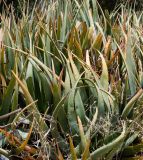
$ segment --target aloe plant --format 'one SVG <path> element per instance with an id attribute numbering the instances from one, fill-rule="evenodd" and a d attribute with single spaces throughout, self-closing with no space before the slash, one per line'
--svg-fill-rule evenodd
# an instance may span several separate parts
<path id="1" fill-rule="evenodd" d="M 142 33 L 141 29 L 142 19 L 142 13 L 138 14 L 132 10 L 128 10 L 121 6 L 120 12 L 104 13 L 96 2 L 87 0 L 80 3 L 76 0 L 72 1 L 63 1 L 57 0 L 48 4 L 46 1 L 38 7 L 35 6 L 32 13 L 24 12 L 21 18 L 17 23 L 13 14 L 9 18 L 2 14 L 2 26 L 4 34 L 3 46 L 1 49 L 0 62 L 0 82 L 3 87 L 0 91 L 0 115 L 4 115 L 24 106 L 19 106 L 20 97 L 18 96 L 22 95 L 22 99 L 27 104 L 16 117 L 12 116 L 1 123 L 3 124 L 11 123 L 10 130 L 15 130 L 20 118 L 27 118 L 30 122 L 29 132 L 25 141 L 14 145 L 16 154 L 26 150 L 31 135 L 36 131 L 41 143 L 40 150 L 50 159 L 64 159 L 64 155 L 70 159 L 112 159 L 116 156 L 126 156 L 132 149 L 131 145 L 135 144 L 135 140 L 139 140 L 137 145 L 142 146 L 141 128 L 134 124 L 142 125 L 142 115 L 140 112 L 142 104 L 142 39 Z M 142 149 L 132 151 L 131 157 L 139 153 Z M 29 153 L 36 154 L 30 148 Z M 92 2 L 93 11 L 91 8 Z M 4 135 L 7 132 L 3 131 Z M 51 142 L 51 139 L 56 142 Z"/>

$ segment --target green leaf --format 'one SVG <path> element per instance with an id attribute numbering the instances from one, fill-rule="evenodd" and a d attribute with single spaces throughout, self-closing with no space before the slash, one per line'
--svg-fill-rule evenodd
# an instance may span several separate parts
<path id="1" fill-rule="evenodd" d="M 106 91 L 108 91 L 109 83 L 108 73 L 108 69 L 106 63 L 106 62 L 102 54 L 100 54 L 100 56 L 102 60 L 102 73 L 100 79 L 101 84 Z"/>
<path id="2" fill-rule="evenodd" d="M 124 123 L 123 128 L 123 130 L 120 136 L 111 142 L 97 149 L 91 153 L 91 158 L 93 159 L 97 159 L 103 157 L 109 152 L 117 146 L 119 146 L 123 143 L 126 136 L 126 128 Z"/>
<path id="3" fill-rule="evenodd" d="M 43 119 L 37 108 L 35 104 L 34 104 L 28 109 L 32 112 L 35 113 L 35 117 L 37 121 L 38 122 L 40 127 L 41 127 L 41 131 L 42 129 L 45 133 L 48 129 L 48 126 L 47 125 Z M 13 74 L 15 79 L 16 79 L 24 94 L 26 99 L 27 103 L 32 103 L 33 101 L 33 100 L 27 88 L 24 84 L 12 70 L 12 74 Z"/>
<path id="4" fill-rule="evenodd" d="M 10 109 L 11 101 L 13 94 L 15 83 L 15 79 L 13 76 L 12 79 L 11 79 L 9 84 L 3 96 L 2 103 L 1 107 L 0 108 L 1 112 L 0 110 L 0 115 L 2 115 L 8 113 Z"/>
<path id="5" fill-rule="evenodd" d="M 143 93 L 143 89 L 141 88 L 130 100 L 125 107 L 122 113 L 122 117 L 125 118 L 126 118 L 132 109 L 135 103 Z"/>

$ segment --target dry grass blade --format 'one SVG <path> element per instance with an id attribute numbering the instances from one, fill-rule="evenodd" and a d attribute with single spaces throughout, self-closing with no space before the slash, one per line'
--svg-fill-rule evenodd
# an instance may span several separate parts
<path id="1" fill-rule="evenodd" d="M 27 136 L 25 140 L 17 149 L 17 150 L 19 153 L 25 149 L 30 138 L 33 128 L 35 122 L 34 118 L 33 121 Z"/>
<path id="2" fill-rule="evenodd" d="M 82 156 L 82 160 L 86 160 L 89 159 L 90 160 L 90 154 L 89 150 L 91 142 L 90 141 L 89 139 L 87 142 L 87 144 L 84 151 Z"/>
<path id="3" fill-rule="evenodd" d="M 84 151 L 85 148 L 87 144 L 86 135 L 85 137 L 83 126 L 81 121 L 79 117 L 77 117 L 78 124 L 79 128 L 80 138 L 81 138 L 82 150 Z"/>
<path id="4" fill-rule="evenodd" d="M 76 152 L 73 144 L 72 138 L 69 136 L 70 149 L 71 155 L 71 159 L 73 160 L 77 160 Z"/>
<path id="5" fill-rule="evenodd" d="M 97 120 L 98 114 L 98 108 L 96 108 L 96 111 L 94 115 L 89 128 L 86 134 L 86 135 L 89 140 L 90 136 L 90 135 L 93 131 L 95 124 Z"/>
<path id="6" fill-rule="evenodd" d="M 13 121 L 12 125 L 13 123 L 13 126 L 16 122 L 17 120 L 18 122 L 18 118 L 27 110 L 28 110 L 29 106 L 30 107 L 37 102 L 37 101 L 38 100 L 34 101 L 21 110 L 17 115 Z M 12 126 L 12 128 L 13 128 L 13 127 Z"/>
<path id="7" fill-rule="evenodd" d="M 20 140 L 15 136 L 11 133 L 5 130 L 6 129 L 1 129 L 0 127 L 0 132 L 3 133 L 6 139 L 10 145 L 16 148 L 18 147 L 16 146 L 20 146 L 21 144 Z M 32 154 L 32 155 L 36 153 L 37 150 L 35 148 L 28 145 L 24 145 L 26 146 L 23 148 L 23 150 L 28 152 L 28 153 Z M 17 153 L 17 149 L 15 150 Z M 19 151 L 18 152 L 19 154 Z"/>
<path id="8" fill-rule="evenodd" d="M 58 149 L 58 160 L 64 160 L 63 156 L 59 148 Z"/>
<path id="9" fill-rule="evenodd" d="M 2 27 L 0 30 L 0 48 L 2 48 L 3 40 L 4 33 Z"/>

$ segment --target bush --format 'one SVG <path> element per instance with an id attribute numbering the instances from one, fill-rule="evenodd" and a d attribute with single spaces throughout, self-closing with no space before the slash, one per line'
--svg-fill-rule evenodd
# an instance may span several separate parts
<path id="1" fill-rule="evenodd" d="M 32 10 L 35 2 L 35 0 L 29 0 L 31 1 L 27 0 L 7 0 L 3 1 L 3 0 L 0 2 L 0 12 L 1 14 L 2 10 L 6 12 L 7 13 L 8 13 L 14 10 L 14 12 L 16 16 L 20 16 L 21 15 L 21 11 L 24 10 L 21 8 L 26 5 L 28 8 L 29 6 L 29 10 Z M 11 11 L 11 6 L 13 8 Z M 25 2 L 25 5 L 24 4 Z"/>
<path id="2" fill-rule="evenodd" d="M 130 7 L 135 8 L 136 11 L 141 11 L 143 8 L 143 1 L 141 0 L 126 0 L 128 1 L 120 0 L 99 0 L 98 3 L 102 6 L 100 7 L 104 10 L 108 10 L 109 12 L 113 11 L 116 7 L 121 5 L 121 4 L 125 6 L 126 4 L 126 7 L 132 8 Z"/>
<path id="3" fill-rule="evenodd" d="M 130 0 L 126 1 L 122 0 L 99 0 L 98 2 L 102 8 L 103 10 L 107 10 L 111 12 L 112 11 L 116 8 L 115 7 L 121 4 L 126 4 L 128 7 L 128 5 L 136 8 L 136 10 L 141 10 L 143 9 L 143 5 L 142 0 Z M 16 14 L 19 15 L 21 11 L 20 3 L 22 4 L 21 6 L 23 6 L 24 1 L 27 5 L 29 2 L 30 10 L 33 8 L 34 4 L 36 1 L 34 0 L 29 0 L 31 1 L 27 0 L 7 0 L 5 1 L 7 5 L 8 6 L 13 5 L 14 9 Z M 2 10 L 2 9 L 5 5 L 3 1 L 1 1 L 0 10 L 1 12 Z M 91 0 L 91 4 L 92 2 L 92 0 Z M 39 4 L 39 1 L 37 1 L 38 2 Z"/>

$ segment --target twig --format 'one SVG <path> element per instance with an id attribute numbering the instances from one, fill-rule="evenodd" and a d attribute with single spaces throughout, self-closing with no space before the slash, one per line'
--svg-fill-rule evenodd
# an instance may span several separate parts
<path id="1" fill-rule="evenodd" d="M 4 156 L 8 157 L 9 154 L 8 151 L 4 150 L 5 149 L 0 148 L 0 154 L 4 155 Z"/>
<path id="2" fill-rule="evenodd" d="M 16 110 L 4 115 L 0 116 L 0 120 L 2 120 L 8 118 L 8 117 L 21 111 L 21 108 L 20 108 Z"/>
<path id="3" fill-rule="evenodd" d="M 38 101 L 39 100 L 36 100 L 34 101 L 28 105 L 19 112 L 15 118 L 12 123 L 12 126 L 13 126 L 23 112 L 26 110 Z M 12 127 L 12 128 L 13 128 L 14 127 Z"/>
<path id="4" fill-rule="evenodd" d="M 3 129 L 11 126 L 11 123 L 1 126 L 0 125 L 0 129 Z"/>

